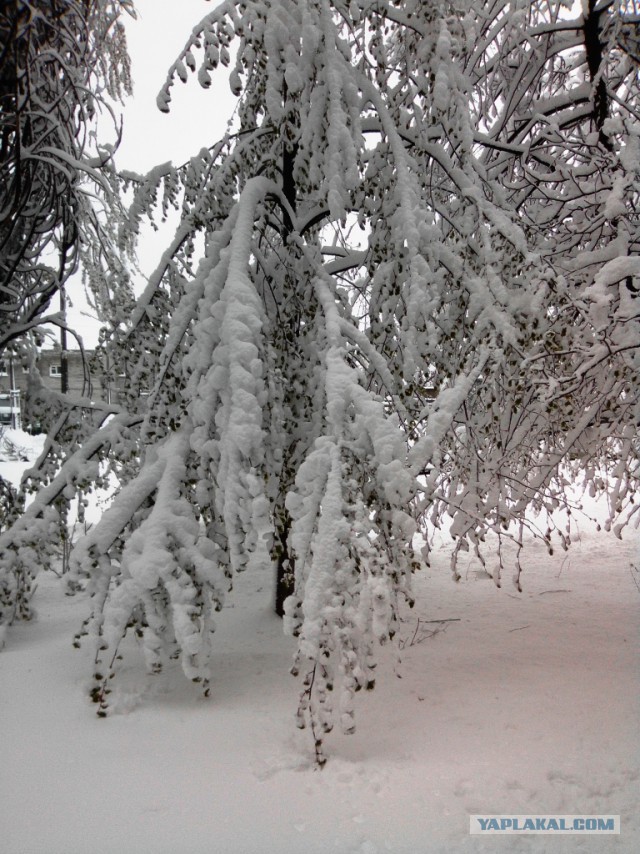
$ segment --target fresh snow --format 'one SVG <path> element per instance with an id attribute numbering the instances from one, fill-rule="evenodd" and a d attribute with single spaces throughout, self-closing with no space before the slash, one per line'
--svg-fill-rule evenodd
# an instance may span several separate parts
<path id="1" fill-rule="evenodd" d="M 640 842 L 637 796 L 640 788 L 638 630 L 640 578 L 636 535 L 620 541 L 582 521 L 570 552 L 550 557 L 540 542 L 529 543 L 521 595 L 506 583 L 499 591 L 476 562 L 470 561 L 457 585 L 449 573 L 450 542 L 432 551 L 432 567 L 415 575 L 416 608 L 403 611 L 398 649 L 388 644 L 378 669 L 376 690 L 356 696 L 357 732 L 349 737 L 334 731 L 326 740 L 327 766 L 316 771 L 310 733 L 294 727 L 299 685 L 288 673 L 296 642 L 283 634 L 281 621 L 271 612 L 272 578 L 256 565 L 239 576 L 220 616 L 213 644 L 211 698 L 185 683 L 178 666 L 157 676 L 144 676 L 142 653 L 130 638 L 113 688 L 112 715 L 102 721 L 87 697 L 91 674 L 90 647 L 73 650 L 72 638 L 89 608 L 84 596 L 65 597 L 64 584 L 53 574 L 41 574 L 35 596 L 36 621 L 12 627 L 0 658 L 0 757 L 0 838 L 6 854 L 268 854 L 384 854 L 448 854 L 452 852 L 632 852 Z M 472 814 L 621 814 L 621 836 L 549 836 L 471 837 L 468 816 Z"/>
<path id="2" fill-rule="evenodd" d="M 44 447 L 46 436 L 41 434 L 33 435 L 19 429 L 7 428 L 0 427 L 0 462 L 2 466 L 0 472 L 8 481 L 18 482 L 25 468 L 25 463 L 35 461 Z M 9 464 L 15 462 L 15 467 Z"/>

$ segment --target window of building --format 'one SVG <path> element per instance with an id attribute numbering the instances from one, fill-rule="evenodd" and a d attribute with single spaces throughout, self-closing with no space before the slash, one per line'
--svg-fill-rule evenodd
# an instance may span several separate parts
<path id="1" fill-rule="evenodd" d="M 49 369 L 49 373 L 51 377 L 61 377 L 62 375 L 61 365 L 57 364 L 52 364 Z"/>

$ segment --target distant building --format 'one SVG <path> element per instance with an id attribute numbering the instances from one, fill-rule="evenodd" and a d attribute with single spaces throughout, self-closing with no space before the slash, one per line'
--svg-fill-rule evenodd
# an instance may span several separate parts
<path id="1" fill-rule="evenodd" d="M 62 351 L 58 348 L 40 351 L 36 364 L 45 385 L 53 390 L 62 391 Z M 28 381 L 28 367 L 23 365 L 15 359 L 5 358 L 0 361 L 0 391 L 5 392 L 14 389 L 19 389 L 23 394 L 26 390 Z M 74 396 L 82 396 L 87 393 L 85 389 L 85 371 L 82 353 L 76 350 L 68 350 L 66 354 L 68 369 L 68 392 Z M 85 352 L 85 359 L 92 354 Z"/>
<path id="2" fill-rule="evenodd" d="M 0 361 L 0 425 L 19 427 L 21 405 L 28 386 L 28 368 L 17 359 L 6 355 Z M 71 398 L 87 397 L 95 401 L 116 402 L 119 389 L 103 386 L 101 377 L 90 376 L 88 362 L 93 355 L 93 351 L 66 350 L 67 370 L 67 393 Z M 36 366 L 46 387 L 58 392 L 62 392 L 62 350 L 58 345 L 53 348 L 39 351 Z"/>

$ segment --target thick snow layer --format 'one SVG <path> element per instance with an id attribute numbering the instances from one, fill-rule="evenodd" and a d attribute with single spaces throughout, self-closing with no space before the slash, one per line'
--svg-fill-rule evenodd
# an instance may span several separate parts
<path id="1" fill-rule="evenodd" d="M 400 663 L 389 645 L 378 669 L 376 690 L 356 697 L 357 732 L 351 737 L 332 732 L 326 743 L 328 764 L 315 771 L 309 733 L 294 728 L 298 684 L 288 673 L 294 646 L 271 611 L 272 579 L 256 566 L 243 573 L 220 616 L 214 643 L 211 699 L 186 686 L 179 670 L 145 677 L 140 653 L 130 641 L 114 691 L 115 715 L 100 721 L 85 694 L 90 674 L 89 649 L 73 650 L 70 640 L 88 609 L 83 597 L 66 598 L 63 584 L 52 575 L 39 578 L 35 601 L 38 620 L 12 629 L 0 658 L 0 848 L 10 854 L 257 854 L 384 854 L 449 854 L 453 852 L 632 852 L 640 845 L 638 720 L 640 575 L 637 542 L 595 532 L 586 524 L 571 551 L 552 558 L 536 543 L 525 556 L 522 595 L 506 585 L 499 591 L 477 563 L 470 561 L 457 585 L 450 580 L 448 543 L 433 553 L 432 568 L 415 577 L 416 607 L 404 613 L 400 631 Z M 470 837 L 469 813 L 621 814 L 621 837 Z"/>

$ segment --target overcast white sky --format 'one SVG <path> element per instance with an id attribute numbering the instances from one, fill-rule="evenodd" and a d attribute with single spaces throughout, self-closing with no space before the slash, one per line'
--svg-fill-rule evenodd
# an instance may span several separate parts
<path id="1" fill-rule="evenodd" d="M 144 173 L 157 164 L 172 160 L 177 166 L 204 147 L 211 145 L 224 134 L 235 104 L 228 85 L 228 70 L 221 69 L 210 90 L 202 90 L 194 74 L 186 86 L 178 81 L 174 87 L 170 114 L 163 114 L 156 108 L 156 97 L 166 78 L 168 69 L 186 42 L 194 26 L 206 15 L 214 9 L 216 4 L 203 0 L 135 0 L 137 19 L 125 18 L 134 85 L 134 96 L 122 109 L 124 120 L 123 140 L 115 158 L 118 168 Z M 82 335 L 85 346 L 92 347 L 96 344 L 99 324 L 86 316 L 86 307 L 77 286 L 68 290 L 74 304 L 69 314 L 70 322 Z M 139 252 L 141 267 L 147 275 L 152 271 L 172 231 L 172 226 L 157 234 L 152 233 L 144 240 Z"/>
<path id="2" fill-rule="evenodd" d="M 123 142 L 117 160 L 122 167 L 144 172 L 157 163 L 172 159 L 176 164 L 183 162 L 205 145 L 210 145 L 224 133 L 235 102 L 228 85 L 228 70 L 222 69 L 210 90 L 202 90 L 194 75 L 188 84 L 177 83 L 174 88 L 170 114 L 161 114 L 156 107 L 156 97 L 166 78 L 167 70 L 186 42 L 194 26 L 217 5 L 204 0 L 136 0 L 138 20 L 126 20 L 129 49 L 133 64 L 134 98 L 125 111 L 125 125 Z"/>

